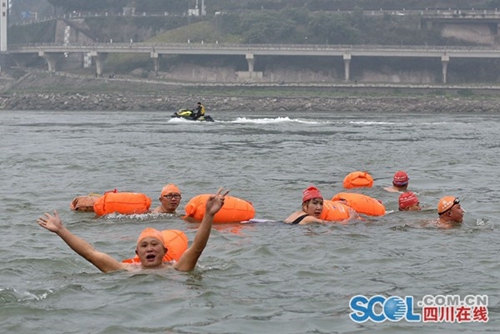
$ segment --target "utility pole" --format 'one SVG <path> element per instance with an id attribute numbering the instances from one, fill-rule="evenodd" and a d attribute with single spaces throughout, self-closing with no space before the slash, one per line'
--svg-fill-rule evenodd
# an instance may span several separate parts
<path id="1" fill-rule="evenodd" d="M 0 12 L 1 10 L 0 17 L 0 52 L 6 52 L 7 50 L 7 26 L 8 10 L 9 12 L 8 5 L 8 0 L 0 0 Z"/>

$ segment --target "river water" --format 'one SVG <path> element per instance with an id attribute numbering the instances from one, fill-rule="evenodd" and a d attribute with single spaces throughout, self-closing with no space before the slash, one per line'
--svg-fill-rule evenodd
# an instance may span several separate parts
<path id="1" fill-rule="evenodd" d="M 358 113 L 302 113 L 224 112 L 213 114 L 216 123 L 197 123 L 173 119 L 163 112 L 50 112 L 3 111 L 0 122 L 1 154 L 0 216 L 4 232 L 0 236 L 0 333 L 407 333 L 496 332 L 499 326 L 499 201 L 498 167 L 500 163 L 500 114 L 427 114 L 424 109 L 420 114 Z M 102 273 L 71 250 L 57 236 L 37 226 L 36 219 L 44 212 L 58 209 L 68 229 L 117 259 L 132 257 L 138 233 L 145 227 L 183 229 L 191 241 L 197 228 L 176 217 L 144 215 L 95 218 L 92 213 L 71 212 L 68 205 L 75 196 L 114 189 L 146 193 L 157 207 L 159 193 L 164 183 L 176 183 L 183 193 L 180 211 L 192 196 L 215 191 L 221 186 L 231 189 L 231 195 L 251 201 L 256 209 L 256 219 L 281 220 L 300 207 L 302 190 L 311 185 L 319 187 L 326 199 L 342 191 L 342 179 L 354 170 L 366 170 L 375 178 L 374 188 L 359 191 L 381 200 L 389 212 L 386 216 L 344 226 L 336 224 L 291 227 L 278 222 L 260 222 L 253 224 L 223 224 L 215 226 L 196 270 L 188 274 L 169 270 L 153 274 Z M 415 303 L 427 295 L 488 296 L 489 322 L 465 323 L 391 321 L 355 323 L 350 317 L 349 299 L 354 296 L 414 296 Z M 440 196 L 458 195 L 466 212 L 463 226 L 443 231 L 425 223 L 437 219 L 436 206 Z M 397 195 L 382 190 L 391 183 L 394 172 L 403 169 L 410 175 L 410 189 L 418 193 L 423 212 L 397 212 Z M 382 312 L 379 304 L 374 312 Z M 422 311 L 415 305 L 415 314 Z"/>

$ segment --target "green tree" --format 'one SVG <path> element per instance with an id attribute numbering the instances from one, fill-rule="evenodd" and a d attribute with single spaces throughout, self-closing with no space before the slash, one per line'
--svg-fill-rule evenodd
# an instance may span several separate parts
<path id="1" fill-rule="evenodd" d="M 336 13 L 332 14 L 322 12 L 312 16 L 309 25 L 310 31 L 312 36 L 311 40 L 318 44 L 358 44 L 360 41 L 360 32 L 352 26 L 350 20 L 350 16 L 347 14 Z"/>

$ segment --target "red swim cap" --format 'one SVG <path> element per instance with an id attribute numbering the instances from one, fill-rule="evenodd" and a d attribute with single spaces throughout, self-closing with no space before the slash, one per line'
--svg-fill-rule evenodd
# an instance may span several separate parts
<path id="1" fill-rule="evenodd" d="M 405 192 L 399 196 L 399 209 L 404 209 L 408 207 L 412 206 L 419 203 L 418 197 L 412 192 Z"/>
<path id="2" fill-rule="evenodd" d="M 303 191 L 303 197 L 302 201 L 303 203 L 311 199 L 316 198 L 323 198 L 322 194 L 320 192 L 316 187 L 312 186 L 310 186 L 310 187 Z"/>
<path id="3" fill-rule="evenodd" d="M 403 171 L 397 171 L 394 175 L 393 181 L 393 185 L 399 187 L 404 186 L 408 184 L 409 178 L 407 173 Z"/>

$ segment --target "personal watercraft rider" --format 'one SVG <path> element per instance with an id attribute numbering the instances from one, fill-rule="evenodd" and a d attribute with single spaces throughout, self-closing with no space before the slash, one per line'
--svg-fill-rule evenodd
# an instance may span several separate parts
<path id="1" fill-rule="evenodd" d="M 204 105 L 200 104 L 202 103 L 200 102 L 197 103 L 196 113 L 193 118 L 195 120 L 205 115 L 205 109 Z"/>

